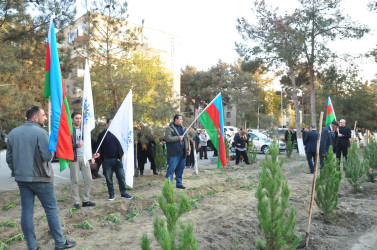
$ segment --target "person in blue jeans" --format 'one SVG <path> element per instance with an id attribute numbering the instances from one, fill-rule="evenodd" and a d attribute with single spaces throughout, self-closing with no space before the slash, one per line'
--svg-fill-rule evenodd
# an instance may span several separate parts
<path id="1" fill-rule="evenodd" d="M 98 159 L 98 165 L 102 164 L 103 169 L 103 173 L 106 179 L 109 196 L 108 200 L 110 201 L 114 200 L 114 195 L 113 174 L 115 173 L 119 185 L 119 189 L 121 194 L 121 198 L 130 199 L 134 198 L 126 193 L 125 173 L 123 167 L 122 161 L 123 151 L 119 141 L 110 131 L 106 133 L 106 129 L 99 134 L 97 139 L 97 143 L 102 143 L 99 149 L 100 155 Z M 106 125 L 107 129 L 110 126 L 112 119 L 107 119 Z"/>
<path id="2" fill-rule="evenodd" d="M 173 120 L 166 129 L 165 134 L 165 139 L 167 150 L 168 163 L 168 167 L 165 178 L 169 178 L 173 184 L 173 177 L 175 172 L 176 178 L 176 188 L 185 189 L 182 183 L 183 174 L 185 166 L 185 160 L 187 155 L 190 155 L 190 147 L 189 138 L 187 134 L 184 137 L 183 135 L 186 129 L 183 125 L 183 120 L 182 115 L 176 114 L 173 119 Z"/>
<path id="3" fill-rule="evenodd" d="M 50 162 L 53 155 L 48 149 L 49 140 L 47 132 L 43 129 L 43 125 L 47 119 L 44 110 L 37 106 L 33 106 L 27 110 L 26 115 L 27 121 L 22 125 L 12 130 L 8 137 L 7 144 L 6 160 L 11 172 L 11 176 L 15 178 L 20 191 L 22 212 L 21 213 L 21 226 L 27 245 L 28 249 L 39 249 L 36 238 L 34 222 L 34 209 L 35 195 L 39 199 L 45 211 L 51 234 L 55 241 L 55 249 L 63 249 L 75 247 L 76 242 L 72 241 L 67 241 L 63 233 L 56 198 L 53 181 L 54 174 Z"/>

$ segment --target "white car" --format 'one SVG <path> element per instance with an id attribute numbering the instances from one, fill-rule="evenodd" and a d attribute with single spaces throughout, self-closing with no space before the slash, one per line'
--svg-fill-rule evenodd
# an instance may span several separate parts
<path id="1" fill-rule="evenodd" d="M 255 132 L 250 132 L 248 133 L 250 138 L 249 141 L 252 141 L 258 152 L 263 152 L 261 153 L 267 154 L 269 153 L 269 149 L 268 146 L 271 145 L 272 141 L 272 140 L 265 135 L 261 133 Z M 278 141 L 279 145 L 279 150 L 282 151 L 286 149 L 286 146 L 284 142 L 280 140 Z"/>
<path id="2" fill-rule="evenodd" d="M 237 131 L 237 128 L 232 126 L 224 126 L 224 132 L 227 138 L 229 138 L 234 135 Z"/>

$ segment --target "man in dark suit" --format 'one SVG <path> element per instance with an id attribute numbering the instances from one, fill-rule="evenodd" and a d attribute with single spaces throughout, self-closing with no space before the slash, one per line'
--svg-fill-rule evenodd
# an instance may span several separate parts
<path id="1" fill-rule="evenodd" d="M 336 157 L 338 160 L 338 164 L 340 165 L 341 158 L 341 154 L 343 154 L 343 158 L 344 156 L 347 161 L 348 148 L 350 145 L 349 139 L 351 138 L 351 129 L 347 126 L 346 125 L 346 121 L 345 119 L 341 119 L 339 122 L 339 130 L 337 135 L 336 148 Z"/>
<path id="2" fill-rule="evenodd" d="M 318 133 L 313 125 L 310 126 L 310 131 L 306 133 L 304 140 L 304 144 L 306 147 L 307 160 L 308 162 L 310 171 L 309 174 L 313 174 L 314 172 L 314 166 L 313 162 L 315 163 L 316 152 L 317 146 Z"/>
<path id="3" fill-rule="evenodd" d="M 329 150 L 329 147 L 332 146 L 333 150 L 334 153 L 335 151 L 335 142 L 337 135 L 337 131 L 339 127 L 339 123 L 338 122 L 334 120 L 331 124 L 332 125 L 327 126 L 322 129 L 322 132 L 320 144 L 320 150 L 319 154 L 320 158 L 320 164 L 322 169 L 324 166 L 324 162 L 323 160 L 326 156 Z"/>

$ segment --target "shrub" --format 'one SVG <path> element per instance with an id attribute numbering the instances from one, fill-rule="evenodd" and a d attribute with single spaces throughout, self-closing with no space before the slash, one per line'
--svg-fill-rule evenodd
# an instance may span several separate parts
<path id="1" fill-rule="evenodd" d="M 338 194 L 340 186 L 341 178 L 341 172 L 337 171 L 338 166 L 337 161 L 335 157 L 331 145 L 328 153 L 327 158 L 328 159 L 324 159 L 324 168 L 322 169 L 318 178 L 316 181 L 316 195 L 314 199 L 318 207 L 323 211 L 324 215 L 324 220 L 327 222 L 332 219 L 335 219 L 335 215 L 334 211 L 337 207 L 338 203 Z"/>
<path id="2" fill-rule="evenodd" d="M 247 147 L 247 153 L 249 161 L 249 163 L 255 163 L 256 161 L 257 152 L 257 148 L 255 146 L 252 141 L 249 141 Z"/>
<path id="3" fill-rule="evenodd" d="M 198 249 L 197 241 L 193 231 L 193 224 L 189 223 L 186 225 L 178 220 L 181 215 L 192 210 L 186 195 L 182 190 L 180 193 L 180 199 L 178 204 L 175 202 L 176 198 L 174 192 L 174 187 L 170 180 L 166 178 L 162 191 L 162 196 L 158 196 L 159 205 L 166 218 L 167 226 L 165 229 L 164 219 L 156 217 L 154 221 L 154 235 L 157 241 L 164 250 L 179 249 Z M 143 250 L 151 249 L 149 239 L 145 233 L 142 238 L 141 246 Z M 181 230 L 178 232 L 177 224 L 179 224 Z"/>
<path id="4" fill-rule="evenodd" d="M 295 142 L 291 141 L 292 133 L 288 133 L 288 136 L 286 144 L 286 155 L 289 159 L 290 158 L 294 148 L 294 143 Z"/>
<path id="5" fill-rule="evenodd" d="M 290 193 L 287 182 L 282 180 L 282 173 L 281 168 L 283 164 L 283 158 L 279 163 L 277 160 L 279 153 L 279 147 L 275 137 L 269 149 L 270 153 L 270 156 L 266 155 L 265 159 L 262 162 L 262 172 L 260 172 L 260 179 L 256 195 L 257 200 L 258 198 L 257 210 L 258 208 L 257 214 L 259 221 L 258 227 L 263 231 L 265 242 L 258 240 L 257 247 L 260 249 L 276 249 L 289 248 L 294 249 L 300 244 L 301 237 L 296 236 L 295 223 L 295 210 L 289 203 L 289 193 Z M 285 211 L 290 208 L 290 212 Z"/>
<path id="6" fill-rule="evenodd" d="M 158 171 L 161 172 L 161 170 L 166 170 L 167 168 L 167 152 L 165 148 L 165 151 L 162 145 L 161 146 L 158 138 L 156 141 L 156 152 L 155 163 Z"/>
<path id="7" fill-rule="evenodd" d="M 377 141 L 372 138 L 370 138 L 370 142 L 369 143 L 363 150 L 363 155 L 365 160 L 368 160 L 369 166 L 369 170 L 367 171 L 367 175 L 373 183 L 375 180 L 376 175 L 377 177 Z"/>
<path id="8" fill-rule="evenodd" d="M 367 177 L 366 173 L 368 172 L 369 167 L 369 163 L 367 159 L 365 159 L 361 162 L 358 151 L 356 142 L 353 142 L 349 150 L 348 154 L 347 161 L 344 162 L 344 168 L 346 172 L 346 177 L 349 183 L 354 187 L 356 191 L 361 191 L 362 189 L 361 185 L 365 181 Z"/>

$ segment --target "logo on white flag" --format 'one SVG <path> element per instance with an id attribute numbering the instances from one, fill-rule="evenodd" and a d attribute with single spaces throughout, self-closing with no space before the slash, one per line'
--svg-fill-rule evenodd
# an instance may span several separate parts
<path id="1" fill-rule="evenodd" d="M 83 107 L 83 123 L 86 124 L 87 124 L 88 120 L 93 117 L 93 115 L 90 110 L 91 109 L 90 104 L 87 99 L 87 97 L 85 97 Z"/>

